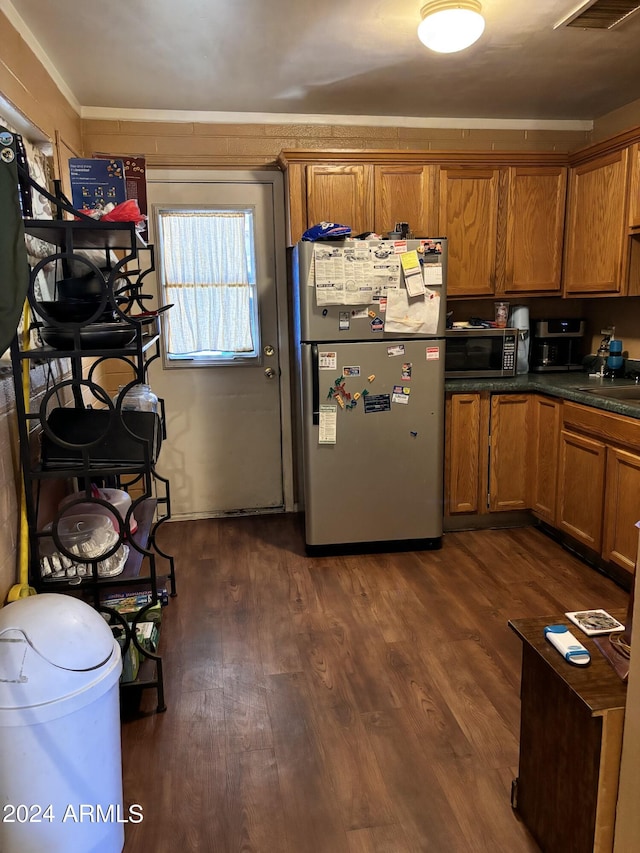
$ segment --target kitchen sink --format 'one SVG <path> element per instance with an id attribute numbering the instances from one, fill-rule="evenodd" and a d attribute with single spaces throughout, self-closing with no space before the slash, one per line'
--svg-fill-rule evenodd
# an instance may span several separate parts
<path id="1" fill-rule="evenodd" d="M 633 384 L 635 385 L 614 386 L 583 387 L 577 390 L 582 391 L 605 398 L 620 400 L 633 403 L 640 403 L 640 384 Z"/>

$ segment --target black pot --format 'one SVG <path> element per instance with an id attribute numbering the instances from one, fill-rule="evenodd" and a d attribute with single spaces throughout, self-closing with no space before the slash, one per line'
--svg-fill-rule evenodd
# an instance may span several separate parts
<path id="1" fill-rule="evenodd" d="M 100 311 L 100 300 L 90 299 L 68 299 L 56 301 L 42 301 L 37 303 L 36 310 L 45 321 L 56 321 L 60 323 L 85 323 L 90 320 L 94 322 L 107 322 L 113 319 L 113 307 L 108 307 Z"/>
<path id="2" fill-rule="evenodd" d="M 136 334 L 135 326 L 125 323 L 115 321 L 102 323 L 92 323 L 79 328 L 79 349 L 110 349 L 126 347 L 132 342 Z M 40 331 L 43 342 L 56 349 L 69 350 L 76 346 L 73 329 L 49 326 L 43 326 Z"/>
<path id="3" fill-rule="evenodd" d="M 102 275 L 98 276 L 92 271 L 83 276 L 64 279 L 57 281 L 56 288 L 58 299 L 90 299 L 100 298 L 106 290 L 106 282 Z"/>

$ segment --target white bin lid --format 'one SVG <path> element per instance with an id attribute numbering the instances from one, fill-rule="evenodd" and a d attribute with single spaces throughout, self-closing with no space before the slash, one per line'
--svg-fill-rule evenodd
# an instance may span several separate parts
<path id="1" fill-rule="evenodd" d="M 114 655 L 119 656 L 119 647 L 110 628 L 98 611 L 80 600 L 61 594 L 42 594 L 18 600 L 0 609 L 0 709 L 31 707 L 60 700 L 86 690 L 97 682 L 102 680 L 113 670 Z"/>

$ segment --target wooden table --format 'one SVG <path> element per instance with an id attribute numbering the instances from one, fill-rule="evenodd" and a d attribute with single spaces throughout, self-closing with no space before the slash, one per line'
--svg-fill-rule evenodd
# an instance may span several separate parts
<path id="1" fill-rule="evenodd" d="M 626 686 L 592 641 L 562 615 L 553 617 L 511 620 L 509 625 L 523 642 L 521 693 L 521 719 L 519 772 L 513 788 L 512 804 L 545 853 L 603 853 L 612 851 L 626 692 Z M 544 637 L 543 630 L 547 624 L 565 624 L 591 653 L 591 665 L 582 668 L 568 664 Z M 624 622 L 626 614 L 614 612 L 614 616 Z"/>

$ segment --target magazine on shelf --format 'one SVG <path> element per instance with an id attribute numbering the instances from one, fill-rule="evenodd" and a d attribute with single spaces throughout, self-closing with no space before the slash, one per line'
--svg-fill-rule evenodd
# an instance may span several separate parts
<path id="1" fill-rule="evenodd" d="M 566 617 L 586 634 L 590 636 L 608 634 L 615 632 L 623 631 L 625 626 L 603 609 L 589 609 L 591 610 L 574 611 L 565 613 Z"/>

